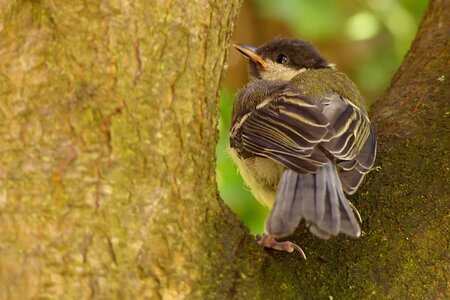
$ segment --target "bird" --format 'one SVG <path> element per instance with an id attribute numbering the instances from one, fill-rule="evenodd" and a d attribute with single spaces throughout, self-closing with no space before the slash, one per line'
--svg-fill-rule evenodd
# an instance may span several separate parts
<path id="1" fill-rule="evenodd" d="M 306 260 L 305 254 L 300 246 L 290 241 L 278 241 L 293 234 L 303 221 L 311 233 L 324 240 L 342 233 L 351 237 L 360 237 L 361 217 L 357 209 L 346 197 L 355 193 L 366 175 L 374 165 L 377 145 L 375 133 L 368 116 L 363 98 L 354 82 L 344 73 L 339 71 L 309 42 L 293 38 L 278 37 L 258 47 L 242 44 L 233 44 L 234 48 L 247 58 L 249 63 L 249 82 L 238 92 L 233 105 L 229 152 L 242 177 L 256 199 L 271 210 L 264 225 L 264 234 L 259 237 L 258 244 L 266 248 L 289 252 L 299 251 Z"/>

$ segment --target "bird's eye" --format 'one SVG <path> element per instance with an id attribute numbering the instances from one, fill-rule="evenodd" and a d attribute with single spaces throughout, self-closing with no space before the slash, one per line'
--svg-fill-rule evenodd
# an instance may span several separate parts
<path id="1" fill-rule="evenodd" d="M 287 58 L 284 54 L 280 54 L 276 59 L 276 62 L 280 64 L 283 64 L 287 62 Z"/>

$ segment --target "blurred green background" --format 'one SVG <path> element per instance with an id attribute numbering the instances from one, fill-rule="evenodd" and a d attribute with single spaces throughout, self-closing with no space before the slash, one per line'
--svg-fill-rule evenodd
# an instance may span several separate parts
<path id="1" fill-rule="evenodd" d="M 348 74 L 358 85 L 368 105 L 374 102 L 383 92 L 401 63 L 414 37 L 422 15 L 429 0 L 371 0 L 349 1 L 321 0 L 252 0 L 244 1 L 232 41 L 234 43 L 244 43 L 258 46 L 278 36 L 297 37 L 311 42 L 340 70 Z M 232 105 L 236 91 L 247 83 L 247 60 L 231 48 L 225 80 L 221 94 L 220 107 L 221 116 L 219 124 L 220 138 L 217 148 L 217 180 L 221 197 L 241 218 L 254 234 L 263 232 L 264 221 L 269 211 L 254 199 L 239 175 L 227 152 Z"/>

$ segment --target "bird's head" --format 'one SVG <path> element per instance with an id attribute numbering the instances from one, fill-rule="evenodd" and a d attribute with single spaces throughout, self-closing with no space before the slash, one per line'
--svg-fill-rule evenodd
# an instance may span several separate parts
<path id="1" fill-rule="evenodd" d="M 249 72 L 251 77 L 259 79 L 272 80 L 288 80 L 300 73 L 309 69 L 331 68 L 333 65 L 328 63 L 325 57 L 323 57 L 313 45 L 307 42 L 296 39 L 284 38 L 277 38 L 257 48 L 252 46 L 241 44 L 232 44 L 235 48 L 249 59 Z"/>

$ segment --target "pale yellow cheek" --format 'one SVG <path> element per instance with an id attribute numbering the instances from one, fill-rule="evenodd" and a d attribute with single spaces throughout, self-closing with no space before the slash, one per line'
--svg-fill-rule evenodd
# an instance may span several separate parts
<path id="1" fill-rule="evenodd" d="M 243 160 L 239 158 L 235 150 L 230 148 L 229 153 L 231 157 L 237 166 L 240 174 L 250 189 L 255 198 L 263 205 L 271 208 L 275 200 L 278 183 L 280 177 L 283 170 L 283 166 L 269 159 L 258 157 Z"/>
<path id="2" fill-rule="evenodd" d="M 267 61 L 267 66 L 266 71 L 261 73 L 261 78 L 265 80 L 274 81 L 289 81 L 294 77 L 299 74 L 305 71 L 306 71 L 306 69 L 302 69 L 298 70 L 290 68 L 280 64 L 275 63 L 271 61 Z"/>

